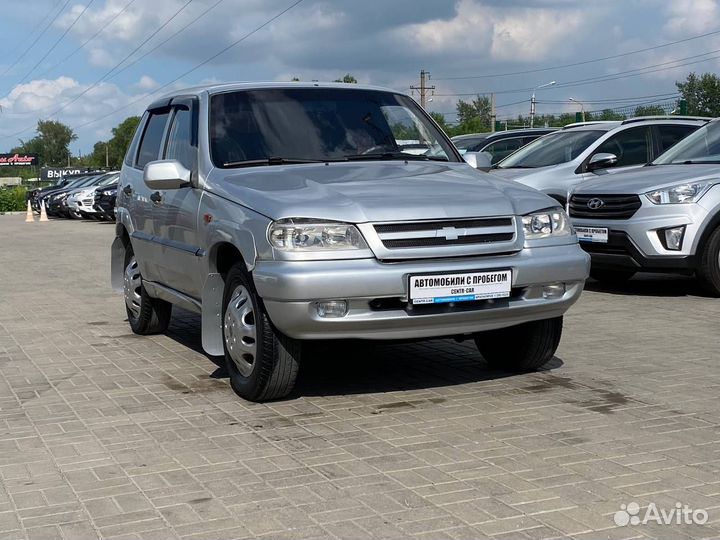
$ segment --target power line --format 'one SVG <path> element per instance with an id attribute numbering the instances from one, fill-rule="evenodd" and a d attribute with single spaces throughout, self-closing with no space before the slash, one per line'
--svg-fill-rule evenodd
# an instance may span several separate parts
<path id="1" fill-rule="evenodd" d="M 18 84 L 20 84 L 25 81 L 30 74 L 41 64 L 65 37 L 87 10 L 91 6 L 95 0 L 89 0 L 89 1 L 82 10 L 79 14 L 55 42 L 42 57 L 36 63 L 26 74 L 19 82 L 11 86 L 11 88 Z"/>
<path id="2" fill-rule="evenodd" d="M 64 10 L 68 4 L 70 0 L 65 0 L 65 1 L 61 8 L 52 19 L 42 30 L 29 46 L 25 50 L 13 63 L 0 74 L 0 77 L 2 77 L 8 73 L 35 45 L 39 40 L 45 33 L 50 26 L 56 21 L 59 16 Z"/>
<path id="3" fill-rule="evenodd" d="M 50 17 L 55 9 L 59 3 L 59 1 L 55 0 L 54 4 L 47 12 L 41 21 L 35 25 L 29 33 L 27 37 L 28 41 L 33 38 L 37 30 L 41 28 Z M 23 44 L 23 40 L 17 39 L 15 46 L 5 55 L 9 57 L 15 54 L 16 50 L 17 52 Z M 7 71 L 2 74 L 4 75 Z"/>
<path id="4" fill-rule="evenodd" d="M 193 0 L 187 0 L 185 4 L 180 7 L 176 12 L 134 49 L 107 72 L 99 79 L 93 83 L 80 93 L 65 103 L 59 108 L 48 115 L 50 116 L 54 116 L 66 109 L 70 105 L 75 102 L 106 79 L 111 73 L 158 33 L 183 11 Z"/>
<path id="5" fill-rule="evenodd" d="M 210 62 L 247 39 L 267 26 L 304 1 L 305 0 L 297 0 L 260 25 L 256 27 L 216 53 L 196 65 L 182 74 L 153 91 L 138 98 L 100 117 L 95 118 L 87 122 L 74 126 L 73 129 L 79 129 L 87 126 L 109 117 L 120 111 L 124 110 L 158 92 L 166 88 Z M 8 135 L 0 136 L 0 139 L 6 139 L 16 136 L 34 128 L 29 127 Z"/>
<path id="6" fill-rule="evenodd" d="M 187 24 L 176 31 L 163 41 L 134 60 L 126 65 L 109 77 L 109 78 L 113 78 L 125 71 L 156 50 L 161 47 L 180 33 L 197 22 L 203 17 L 217 6 L 225 0 L 217 0 L 216 2 Z"/>
<path id="7" fill-rule="evenodd" d="M 679 40 L 662 44 L 656 46 L 648 47 L 614 55 L 567 64 L 521 71 L 505 73 L 500 73 L 485 75 L 464 76 L 454 77 L 433 77 L 433 80 L 462 80 L 488 78 L 494 78 L 543 72 L 557 69 L 561 69 L 619 58 L 670 46 L 690 41 L 699 39 L 713 35 L 720 34 L 720 29 L 693 36 Z"/>
<path id="8" fill-rule="evenodd" d="M 689 62 L 685 61 L 720 52 L 720 49 L 715 50 L 665 62 L 641 67 L 621 72 L 594 77 L 558 83 L 554 88 L 565 88 L 589 84 L 593 84 L 621 79 L 653 73 L 667 69 L 673 69 L 720 58 L 720 56 L 713 56 Z M 522 93 L 532 91 L 534 87 L 527 87 L 527 88 L 493 91 L 497 94 L 503 94 Z M 458 93 L 434 94 L 437 96 L 465 96 L 492 93 L 487 91 Z M 675 66 L 669 65 L 679 62 L 684 62 Z"/>
<path id="9" fill-rule="evenodd" d="M 130 7 L 136 0 L 130 0 L 125 6 L 107 21 L 102 23 L 98 31 L 76 48 L 69 54 L 57 63 L 37 75 L 38 78 L 42 77 L 68 60 L 85 47 L 100 34 L 108 29 L 116 19 Z M 33 113 L 38 111 L 29 111 Z"/>

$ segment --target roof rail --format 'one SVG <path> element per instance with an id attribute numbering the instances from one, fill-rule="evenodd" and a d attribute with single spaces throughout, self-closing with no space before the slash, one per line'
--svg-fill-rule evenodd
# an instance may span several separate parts
<path id="1" fill-rule="evenodd" d="M 620 121 L 610 120 L 597 120 L 595 121 L 576 122 L 574 123 L 568 124 L 562 127 L 562 129 L 578 127 L 590 125 L 607 124 L 614 123 L 619 124 Z"/>
<path id="2" fill-rule="evenodd" d="M 621 122 L 623 125 L 626 124 L 643 121 L 660 120 L 681 120 L 685 121 L 690 120 L 705 121 L 705 122 L 709 121 L 713 119 L 712 117 L 688 116 L 670 115 L 658 115 L 654 116 L 640 116 L 627 119 Z"/>

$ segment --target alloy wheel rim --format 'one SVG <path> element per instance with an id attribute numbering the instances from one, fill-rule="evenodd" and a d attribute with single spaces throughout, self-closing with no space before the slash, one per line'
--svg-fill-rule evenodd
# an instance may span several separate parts
<path id="1" fill-rule="evenodd" d="M 133 254 L 125 269 L 124 278 L 124 295 L 126 307 L 133 317 L 139 318 L 141 309 L 141 294 L 142 280 L 137 262 Z"/>
<path id="2" fill-rule="evenodd" d="M 224 319 L 224 339 L 226 348 L 230 357 L 242 376 L 248 377 L 253 371 L 257 354 L 257 334 L 253 304 L 248 290 L 242 284 L 234 289 L 227 307 Z"/>

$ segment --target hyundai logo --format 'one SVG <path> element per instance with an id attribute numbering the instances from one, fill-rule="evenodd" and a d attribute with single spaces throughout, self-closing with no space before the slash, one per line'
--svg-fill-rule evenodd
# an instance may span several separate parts
<path id="1" fill-rule="evenodd" d="M 587 207 L 592 210 L 596 210 L 601 208 L 605 205 L 604 201 L 598 198 L 592 198 L 594 199 L 590 199 L 587 203 Z"/>

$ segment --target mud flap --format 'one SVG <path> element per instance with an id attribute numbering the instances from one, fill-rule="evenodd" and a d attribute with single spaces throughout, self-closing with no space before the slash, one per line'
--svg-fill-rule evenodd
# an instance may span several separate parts
<path id="1" fill-rule="evenodd" d="M 111 285 L 114 292 L 123 293 L 124 289 L 124 279 L 125 245 L 121 237 L 116 237 L 111 246 Z"/>
<path id="2" fill-rule="evenodd" d="M 210 273 L 207 278 L 202 293 L 201 331 L 202 339 L 202 346 L 205 352 L 212 356 L 224 356 L 222 328 L 222 301 L 224 289 L 224 282 L 220 273 Z"/>

